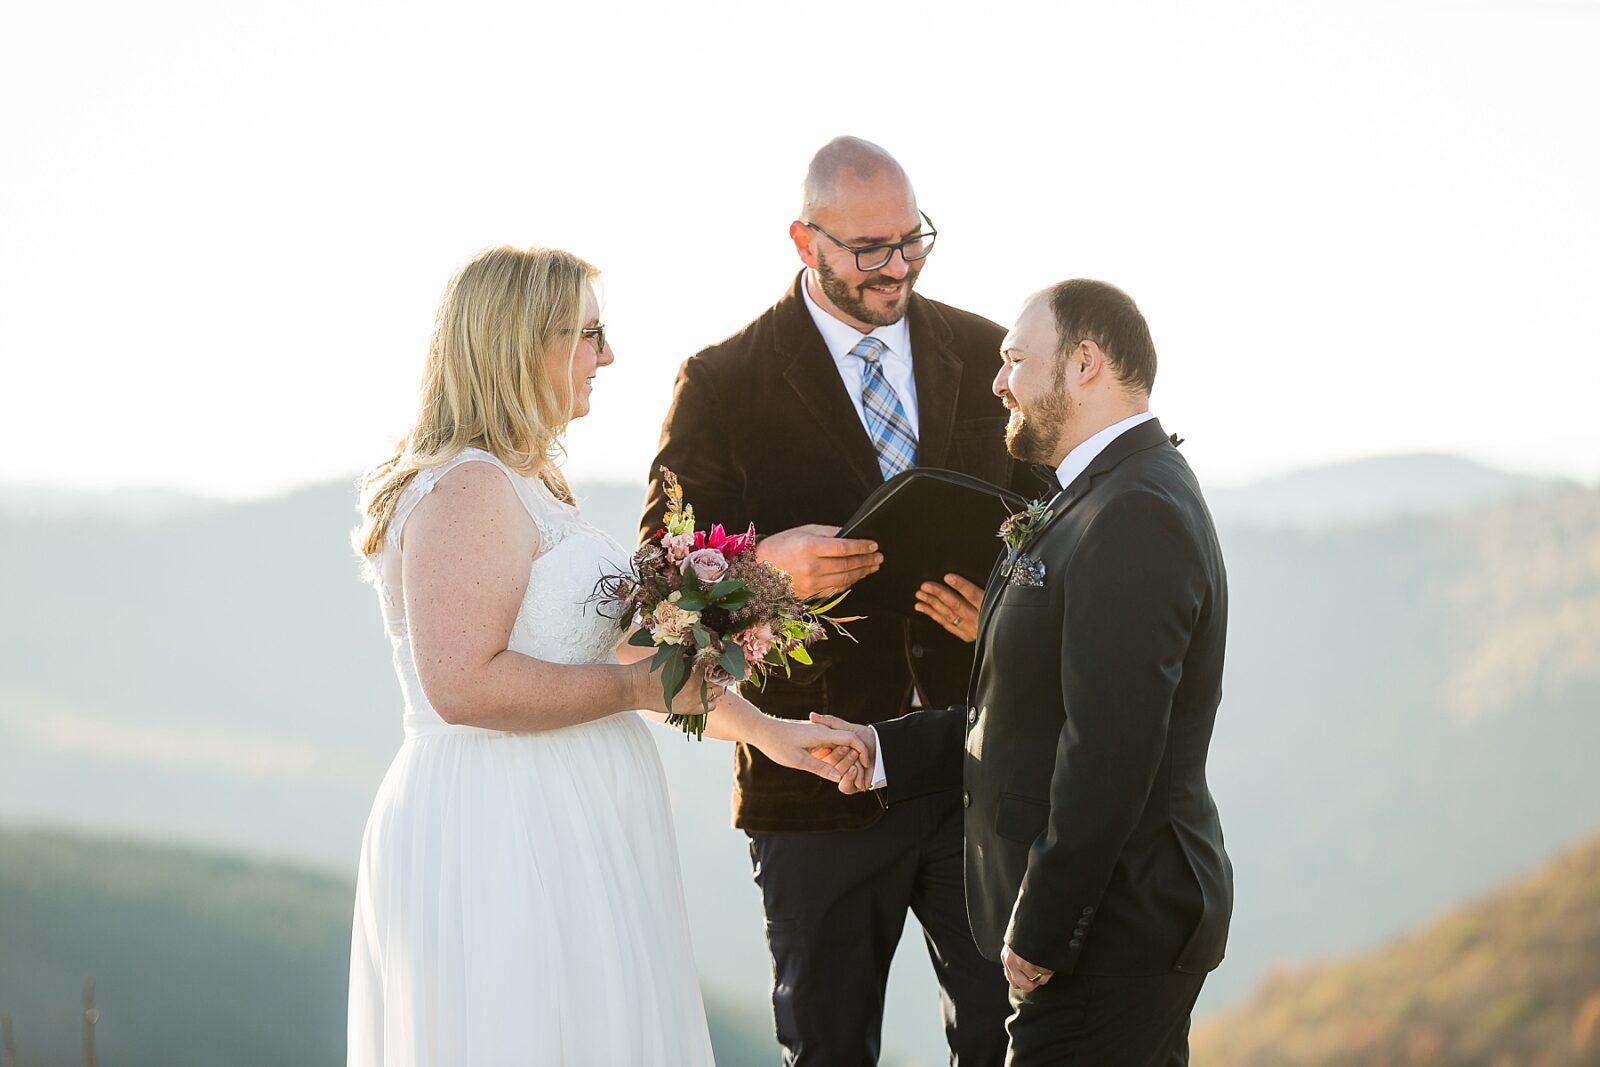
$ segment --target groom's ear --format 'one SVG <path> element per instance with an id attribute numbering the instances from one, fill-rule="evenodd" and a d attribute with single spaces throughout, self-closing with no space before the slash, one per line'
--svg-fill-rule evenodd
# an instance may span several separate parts
<path id="1" fill-rule="evenodd" d="M 1075 375 L 1079 385 L 1086 385 L 1097 378 L 1106 369 L 1106 358 L 1104 352 L 1094 340 L 1083 339 L 1069 355 L 1069 372 Z"/>
<path id="2" fill-rule="evenodd" d="M 806 266 L 814 269 L 818 266 L 816 255 L 813 248 L 814 231 L 801 221 L 796 220 L 791 223 L 789 234 L 801 259 Z"/>

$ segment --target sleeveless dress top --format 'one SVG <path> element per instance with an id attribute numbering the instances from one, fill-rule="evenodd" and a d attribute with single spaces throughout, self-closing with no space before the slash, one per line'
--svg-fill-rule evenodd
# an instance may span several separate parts
<path id="1" fill-rule="evenodd" d="M 348 1063 L 353 1067 L 491 1067 L 550 1064 L 685 1067 L 713 1062 L 691 943 L 667 788 L 649 724 L 632 711 L 573 726 L 531 733 L 509 733 L 447 723 L 430 707 L 419 683 L 400 583 L 400 539 L 407 517 L 440 479 L 463 462 L 490 463 L 506 475 L 538 529 L 539 543 L 508 649 L 547 662 L 573 664 L 614 662 L 620 631 L 589 602 L 600 576 L 624 571 L 629 554 L 536 479 L 517 474 L 487 452 L 473 449 L 418 475 L 402 496 L 382 550 L 369 562 L 404 699 L 404 740 L 379 789 L 362 840 L 353 926 L 348 1011 Z"/>

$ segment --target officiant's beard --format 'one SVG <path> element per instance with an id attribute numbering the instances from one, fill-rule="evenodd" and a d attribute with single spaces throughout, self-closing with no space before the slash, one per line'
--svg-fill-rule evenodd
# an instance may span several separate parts
<path id="1" fill-rule="evenodd" d="M 920 263 L 910 268 L 903 280 L 875 274 L 852 286 L 830 268 L 827 262 L 819 257 L 817 267 L 818 278 L 823 292 L 837 309 L 857 320 L 876 327 L 892 325 L 904 316 L 910 295 L 921 269 Z M 864 291 L 869 286 L 880 284 L 893 284 L 902 282 L 906 287 L 897 303 L 886 308 L 875 308 L 867 302 Z"/>

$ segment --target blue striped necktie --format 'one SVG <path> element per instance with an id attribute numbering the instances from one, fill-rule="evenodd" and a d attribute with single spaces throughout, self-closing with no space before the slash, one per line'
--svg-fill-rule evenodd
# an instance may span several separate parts
<path id="1" fill-rule="evenodd" d="M 917 463 L 917 440 L 900 400 L 886 378 L 880 357 L 887 347 L 881 340 L 866 336 L 852 348 L 849 355 L 863 360 L 862 379 L 862 399 L 866 425 L 877 453 L 881 472 L 886 481 Z"/>

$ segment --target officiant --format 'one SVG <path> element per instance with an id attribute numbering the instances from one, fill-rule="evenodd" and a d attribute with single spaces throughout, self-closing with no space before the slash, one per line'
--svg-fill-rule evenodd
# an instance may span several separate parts
<path id="1" fill-rule="evenodd" d="M 779 301 L 730 338 L 705 348 L 681 365 L 651 477 L 640 535 L 654 533 L 667 507 L 659 467 L 673 469 L 702 518 L 738 530 L 753 522 L 763 535 L 757 555 L 792 574 L 800 596 L 849 587 L 877 570 L 884 556 L 873 541 L 835 537 L 840 527 L 883 482 L 914 466 L 952 469 L 1035 497 L 1041 489 L 1033 474 L 1008 456 L 1004 442 L 1006 413 L 990 391 L 1004 329 L 986 319 L 913 292 L 937 242 L 937 227 L 919 207 L 906 171 L 884 149 L 854 137 L 840 137 L 818 150 L 805 176 L 800 213 L 788 232 L 804 268 Z M 908 912 L 921 924 L 938 981 L 953 1064 L 1001 1065 L 1006 1048 L 1007 983 L 999 966 L 978 954 L 968 923 L 962 883 L 962 824 L 959 794 L 949 792 L 886 809 L 871 795 L 844 796 L 825 780 L 779 766 L 744 744 L 735 754 L 733 822 L 747 833 L 773 963 L 775 1028 L 788 1065 L 875 1064 L 890 964 Z M 819 711 L 861 724 L 962 701 L 972 663 L 972 586 L 987 578 L 987 568 L 894 611 L 878 610 L 848 627 L 855 641 L 836 637 L 812 648 L 815 664 L 746 694 L 769 714 L 798 719 Z M 839 612 L 858 614 L 847 597 Z"/>

